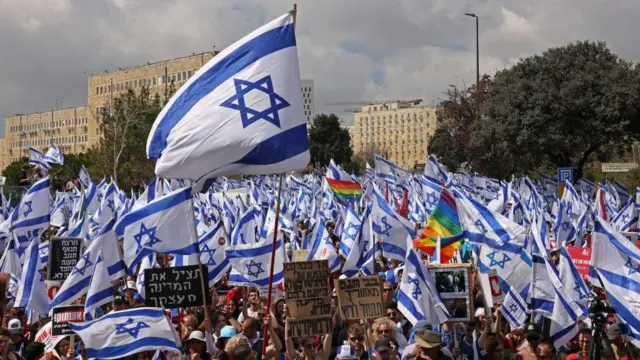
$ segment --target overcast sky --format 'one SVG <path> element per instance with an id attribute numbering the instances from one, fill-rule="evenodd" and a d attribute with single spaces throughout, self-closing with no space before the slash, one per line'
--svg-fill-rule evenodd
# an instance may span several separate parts
<path id="1" fill-rule="evenodd" d="M 343 107 L 326 107 L 323 102 L 337 101 L 423 98 L 427 104 L 437 101 L 450 84 L 461 86 L 475 81 L 475 23 L 464 12 L 474 12 L 480 17 L 480 72 L 492 73 L 515 62 L 518 58 L 540 52 L 548 47 L 584 39 L 606 41 L 612 50 L 628 60 L 640 61 L 640 47 L 635 36 L 640 30 L 640 4 L 635 0 L 403 0 L 298 0 L 297 40 L 302 77 L 315 79 L 316 112 L 340 112 Z M 290 9 L 293 1 L 273 0 L 0 0 L 0 116 L 50 110 L 61 103 L 63 107 L 85 105 L 87 96 L 87 74 L 156 61 L 227 46 L 251 31 Z M 346 121 L 353 122 L 347 115 L 341 114 Z"/>

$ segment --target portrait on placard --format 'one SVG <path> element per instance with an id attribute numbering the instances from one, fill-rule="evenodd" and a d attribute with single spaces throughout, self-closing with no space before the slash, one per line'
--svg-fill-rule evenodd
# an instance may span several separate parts
<path id="1" fill-rule="evenodd" d="M 448 264 L 430 265 L 428 268 L 434 281 L 436 289 L 445 306 L 450 316 L 450 321 L 470 321 L 473 317 L 473 301 L 471 287 L 471 277 L 470 264 L 462 263 Z"/>

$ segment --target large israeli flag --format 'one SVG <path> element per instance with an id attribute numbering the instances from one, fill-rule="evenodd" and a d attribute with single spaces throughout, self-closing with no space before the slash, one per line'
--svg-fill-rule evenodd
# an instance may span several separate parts
<path id="1" fill-rule="evenodd" d="M 22 269 L 16 297 L 14 307 L 26 307 L 36 315 L 35 319 L 38 319 L 38 316 L 46 316 L 48 308 L 48 300 L 44 272 L 44 266 L 41 261 L 38 244 L 38 239 L 34 238 L 26 251 L 24 264 Z"/>
<path id="2" fill-rule="evenodd" d="M 50 215 L 50 181 L 47 176 L 33 185 L 22 198 L 16 208 L 12 213 L 11 218 L 12 229 L 14 237 L 18 240 L 19 246 L 18 250 L 27 246 L 28 242 L 34 238 L 39 238 L 49 225 Z"/>
<path id="3" fill-rule="evenodd" d="M 278 173 L 304 168 L 310 160 L 306 121 L 303 110 L 303 103 L 294 27 L 292 14 L 288 13 L 258 29 L 224 50 L 207 63 L 176 92 L 163 109 L 153 125 L 147 141 L 147 156 L 156 160 L 156 174 L 165 178 L 178 178 L 202 181 L 223 174 L 255 174 Z"/>
<path id="4" fill-rule="evenodd" d="M 197 250 L 197 234 L 195 224 L 191 188 L 187 187 L 178 190 L 156 199 L 142 207 L 123 216 L 116 226 L 115 230 L 118 235 L 124 237 L 124 259 L 130 273 L 133 273 L 134 267 L 147 255 L 153 252 L 186 255 L 196 254 Z"/>
<path id="5" fill-rule="evenodd" d="M 36 149 L 31 147 L 28 150 L 29 160 L 29 164 L 38 166 L 48 170 L 52 167 L 46 162 L 45 155 Z"/>
<path id="6" fill-rule="evenodd" d="M 412 223 L 395 212 L 387 202 L 376 187 L 373 193 L 371 216 L 370 217 L 372 231 L 376 239 L 382 240 L 382 250 L 386 258 L 400 261 L 404 261 L 406 253 L 406 239 L 409 235 L 413 240 L 416 236 Z"/>
<path id="7" fill-rule="evenodd" d="M 226 255 L 232 267 L 229 277 L 229 284 L 240 286 L 246 286 L 267 287 L 269 284 L 269 274 L 271 261 L 272 247 L 272 239 L 267 239 L 251 244 L 242 244 L 230 247 L 226 249 Z M 272 283 L 276 285 L 282 282 L 284 278 L 284 274 L 283 265 L 284 261 L 283 240 L 277 238 L 275 253 L 273 279 Z"/>
<path id="8" fill-rule="evenodd" d="M 114 299 L 110 276 L 107 269 L 105 262 L 103 261 L 102 250 L 99 248 L 97 259 L 93 271 L 93 275 L 91 279 L 85 302 L 84 312 L 87 319 L 92 319 L 95 317 L 97 308 L 105 304 L 110 303 Z"/>
<path id="9" fill-rule="evenodd" d="M 51 146 L 44 157 L 44 160 L 49 163 L 53 163 L 57 164 L 64 165 L 64 156 L 63 154 L 55 144 L 51 144 Z"/>
<path id="10" fill-rule="evenodd" d="M 218 221 L 212 229 L 207 231 L 199 238 L 198 243 L 200 254 L 200 258 L 202 265 L 206 265 L 208 269 L 209 288 L 212 288 L 227 272 L 230 266 L 230 262 L 225 253 L 225 245 L 229 242 L 224 232 L 222 222 Z"/>
<path id="11" fill-rule="evenodd" d="M 111 359 L 122 358 L 140 352 L 161 349 L 182 352 L 181 343 L 164 310 L 159 308 L 137 308 L 134 309 L 112 312 L 96 320 L 82 323 L 70 324 L 73 331 L 80 336 L 85 347 L 87 359 Z"/>

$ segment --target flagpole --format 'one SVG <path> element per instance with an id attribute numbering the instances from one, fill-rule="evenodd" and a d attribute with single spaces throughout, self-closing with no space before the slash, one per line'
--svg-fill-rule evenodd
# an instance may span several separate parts
<path id="1" fill-rule="evenodd" d="M 270 310 L 271 306 L 273 282 L 273 277 L 275 261 L 275 257 L 276 247 L 278 232 L 278 227 L 280 211 L 280 206 L 282 187 L 283 177 L 282 172 L 279 176 L 279 181 L 276 204 L 275 215 L 275 220 L 272 244 L 270 267 L 268 287 L 267 301 L 266 308 L 269 313 L 269 320 L 271 316 Z M 266 353 L 266 349 L 268 341 L 268 335 L 269 325 L 265 324 L 263 329 L 264 335 L 262 347 L 262 356 L 264 357 Z M 296 4 L 294 4 L 293 16 L 295 20 Z"/>

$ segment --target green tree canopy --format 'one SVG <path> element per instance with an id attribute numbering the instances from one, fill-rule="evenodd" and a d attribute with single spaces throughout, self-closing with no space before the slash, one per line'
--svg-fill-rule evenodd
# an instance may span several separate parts
<path id="1" fill-rule="evenodd" d="M 347 129 L 342 128 L 339 118 L 334 114 L 327 115 L 325 114 L 319 114 L 314 117 L 313 121 L 308 130 L 311 160 L 312 166 L 319 167 L 327 166 L 332 158 L 338 164 L 346 163 L 350 161 L 353 153 L 350 143 L 351 139 Z"/>
<path id="2" fill-rule="evenodd" d="M 515 66 L 501 71 L 496 74 L 490 87 L 481 118 L 470 125 L 468 130 L 470 135 L 467 152 L 476 154 L 476 158 L 471 160 L 473 167 L 481 171 L 490 164 L 496 165 L 488 175 L 502 178 L 513 173 L 524 173 L 548 161 L 558 167 L 575 167 L 577 180 L 582 176 L 583 168 L 592 153 L 601 148 L 615 149 L 630 146 L 632 138 L 637 138 L 640 133 L 639 111 L 640 107 L 640 78 L 638 69 L 611 52 L 603 42 L 596 43 L 585 41 L 549 49 L 542 54 L 520 60 Z"/>

